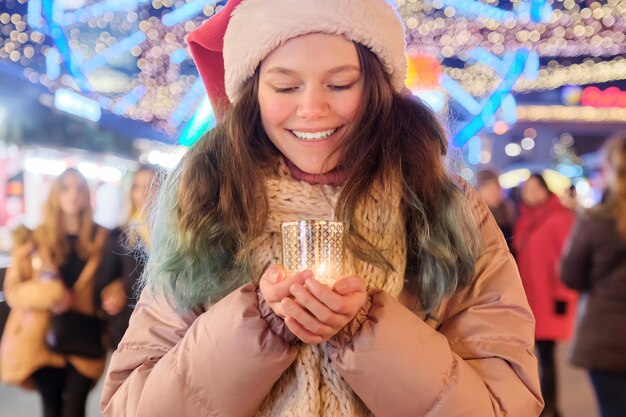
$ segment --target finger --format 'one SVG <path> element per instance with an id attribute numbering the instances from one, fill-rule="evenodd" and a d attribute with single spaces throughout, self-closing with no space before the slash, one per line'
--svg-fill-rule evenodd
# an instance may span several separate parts
<path id="1" fill-rule="evenodd" d="M 264 284 L 261 289 L 266 300 L 270 302 L 276 302 L 291 296 L 290 289 L 291 285 L 296 283 L 303 284 L 305 280 L 312 277 L 312 271 L 303 271 L 296 274 L 289 276 L 274 284 Z"/>
<path id="2" fill-rule="evenodd" d="M 320 283 L 314 279 L 308 279 L 305 283 L 306 287 L 319 301 L 336 314 L 344 315 L 348 315 L 352 312 L 346 301 L 348 301 L 342 295 L 330 289 L 325 285 Z"/>
<path id="3" fill-rule="evenodd" d="M 334 333 L 333 328 L 321 322 L 305 309 L 293 300 L 286 298 L 281 303 L 287 316 L 294 318 L 303 328 L 312 333 L 323 337 L 332 335 Z"/>
<path id="4" fill-rule="evenodd" d="M 321 302 L 303 286 L 299 284 L 293 284 L 291 287 L 291 294 L 293 294 L 296 302 L 307 310 L 322 323 L 332 327 L 336 328 L 343 323 L 343 318 L 330 309 L 324 304 Z"/>
<path id="5" fill-rule="evenodd" d="M 262 281 L 266 280 L 272 283 L 276 283 L 283 279 L 285 275 L 285 271 L 282 265 L 276 264 L 271 264 L 262 275 L 261 279 Z"/>
<path id="6" fill-rule="evenodd" d="M 320 336 L 312 333 L 308 331 L 299 323 L 292 317 L 286 316 L 284 320 L 286 325 L 293 334 L 304 343 L 315 344 L 321 343 L 325 340 Z"/>
<path id="7" fill-rule="evenodd" d="M 345 276 L 338 280 L 333 287 L 334 291 L 341 295 L 345 295 L 356 292 L 366 292 L 366 287 L 365 283 L 363 279 L 357 276 Z"/>

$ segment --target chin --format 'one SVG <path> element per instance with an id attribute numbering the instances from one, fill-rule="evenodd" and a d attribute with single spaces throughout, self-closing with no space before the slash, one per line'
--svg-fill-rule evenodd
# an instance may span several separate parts
<path id="1" fill-rule="evenodd" d="M 326 169 L 322 169 L 319 165 L 303 164 L 296 164 L 297 167 L 304 172 L 308 174 L 315 175 L 319 175 L 324 174 L 330 172 L 333 168 Z"/>
<path id="2" fill-rule="evenodd" d="M 324 174 L 328 173 L 336 168 L 338 164 L 333 158 L 326 164 L 324 164 L 325 159 L 320 159 L 313 161 L 306 161 L 294 162 L 298 168 L 307 173 L 315 175 Z"/>

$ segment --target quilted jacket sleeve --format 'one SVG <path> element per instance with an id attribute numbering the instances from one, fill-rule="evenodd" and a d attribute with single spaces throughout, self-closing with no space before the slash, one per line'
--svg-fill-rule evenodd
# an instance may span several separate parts
<path id="1" fill-rule="evenodd" d="M 259 297 L 255 284 L 248 284 L 224 298 L 204 312 L 199 309 L 179 315 L 164 298 L 152 296 L 148 291 L 144 291 L 137 305 L 128 330 L 111 360 L 104 386 L 101 403 L 103 414 L 109 417 L 135 416 L 140 417 L 147 416 L 152 417 L 182 415 L 189 417 L 223 416 L 228 417 L 248 416 L 252 415 L 275 382 L 295 358 L 298 348 L 280 326 L 277 319 Z"/>
<path id="2" fill-rule="evenodd" d="M 384 292 L 373 292 L 369 312 L 356 333 L 334 346 L 331 351 L 337 367 L 345 379 L 376 417 L 414 417 L 418 416 L 439 417 L 537 417 L 543 406 L 539 385 L 537 363 L 533 353 L 534 333 L 534 319 L 527 302 L 515 263 L 492 216 L 474 192 L 470 191 L 475 217 L 484 240 L 484 250 L 477 264 L 472 285 L 450 299 L 445 309 L 440 326 L 434 329 L 403 305 Z"/>
<path id="3" fill-rule="evenodd" d="M 12 255 L 13 261 L 12 265 L 7 269 L 3 289 L 7 303 L 11 308 L 16 309 L 49 310 L 62 298 L 64 287 L 63 283 L 57 279 L 47 280 L 40 280 L 32 276 L 32 271 L 25 267 L 25 263 L 30 261 L 30 255 L 31 245 L 25 245 L 15 249 Z"/>

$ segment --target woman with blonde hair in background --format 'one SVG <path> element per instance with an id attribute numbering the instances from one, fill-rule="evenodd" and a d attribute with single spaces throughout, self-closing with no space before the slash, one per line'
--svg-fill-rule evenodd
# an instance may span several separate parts
<path id="1" fill-rule="evenodd" d="M 4 292 L 11 311 L 4 331 L 0 348 L 0 376 L 3 382 L 20 385 L 26 388 L 36 388 L 42 399 L 43 417 L 82 417 L 85 413 L 85 405 L 88 393 L 103 372 L 105 361 L 104 350 L 88 357 L 66 352 L 59 352 L 58 340 L 50 337 L 52 324 L 59 317 L 77 316 L 91 318 L 96 315 L 96 308 L 93 302 L 94 276 L 100 260 L 101 249 L 108 232 L 93 222 L 90 195 L 87 182 L 78 170 L 70 168 L 55 179 L 45 203 L 42 224 L 15 246 L 12 256 L 12 264 L 6 273 Z M 69 330 L 75 332 L 81 332 L 75 328 Z"/>
<path id="2" fill-rule="evenodd" d="M 603 172 L 607 184 L 606 197 L 601 204 L 584 212 L 578 219 L 562 261 L 562 280 L 569 287 L 587 295 L 587 301 L 579 322 L 571 360 L 575 364 L 588 370 L 598 401 L 602 417 L 626 417 L 626 208 L 626 131 L 609 139 L 603 148 L 604 158 Z"/>
<path id="3" fill-rule="evenodd" d="M 128 322 L 133 310 L 137 282 L 141 276 L 151 242 L 147 218 L 163 174 L 158 167 L 150 165 L 142 165 L 135 173 L 129 196 L 131 207 L 129 219 L 126 225 L 112 230 L 103 249 L 102 260 L 96 279 L 96 302 L 104 311 L 107 317 L 108 329 L 110 333 L 112 348 L 116 348 L 128 326 Z"/>

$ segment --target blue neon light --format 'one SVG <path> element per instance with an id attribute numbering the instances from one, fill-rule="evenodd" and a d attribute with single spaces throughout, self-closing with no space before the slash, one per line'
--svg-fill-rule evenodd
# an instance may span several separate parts
<path id="1" fill-rule="evenodd" d="M 29 0 L 27 4 L 27 21 L 30 26 L 34 28 L 38 28 L 42 27 L 45 22 L 42 17 L 42 5 L 41 0 Z"/>
<path id="2" fill-rule="evenodd" d="M 515 10 L 519 20 L 529 20 L 536 23 L 546 23 L 550 22 L 553 10 L 550 4 L 545 0 L 526 0 L 521 2 Z"/>
<path id="3" fill-rule="evenodd" d="M 524 48 L 520 48 L 515 55 L 511 66 L 501 82 L 485 104 L 481 113 L 468 122 L 454 137 L 453 142 L 456 146 L 462 146 L 473 136 L 477 134 L 494 115 L 504 99 L 510 92 L 513 86 L 522 73 L 529 54 L 528 50 Z"/>
<path id="4" fill-rule="evenodd" d="M 109 0 L 98 3 L 73 11 L 65 13 L 56 20 L 66 27 L 79 21 L 85 21 L 93 17 L 100 17 L 109 12 L 131 11 L 135 9 L 140 5 L 146 3 L 150 3 L 150 0 Z"/>
<path id="5" fill-rule="evenodd" d="M 457 82 L 447 75 L 442 74 L 439 81 L 442 88 L 444 88 L 448 93 L 453 98 L 471 114 L 476 115 L 481 112 L 481 107 L 477 100 L 463 89 Z"/>
<path id="6" fill-rule="evenodd" d="M 193 0 L 180 7 L 169 13 L 163 16 L 162 23 L 166 26 L 170 27 L 187 20 L 201 13 L 204 8 L 209 5 L 216 3 L 218 1 L 204 0 Z"/>
<path id="7" fill-rule="evenodd" d="M 60 61 L 61 57 L 57 49 L 52 47 L 47 50 L 45 57 L 46 57 L 46 72 L 48 77 L 52 80 L 57 79 L 60 75 Z"/>
<path id="8" fill-rule="evenodd" d="M 473 136 L 468 142 L 468 163 L 475 165 L 480 163 L 482 154 L 482 140 L 477 136 Z"/>
<path id="9" fill-rule="evenodd" d="M 534 80 L 538 79 L 539 73 L 539 68 L 540 64 L 539 57 L 537 53 L 533 51 L 531 51 L 526 62 L 524 69 L 524 76 L 529 80 Z"/>
<path id="10" fill-rule="evenodd" d="M 104 65 L 112 59 L 128 51 L 134 47 L 144 42 L 146 38 L 145 32 L 138 31 L 133 34 L 113 45 L 98 55 L 85 62 L 83 68 L 85 72 L 90 72 Z"/>
<path id="11" fill-rule="evenodd" d="M 177 65 L 180 64 L 186 60 L 188 56 L 187 52 L 184 48 L 180 48 L 171 53 L 170 58 L 171 62 Z"/>
<path id="12" fill-rule="evenodd" d="M 55 92 L 55 98 L 54 102 L 57 109 L 61 110 L 74 115 L 85 118 L 94 122 L 100 121 L 101 113 L 101 108 L 98 102 L 83 96 L 69 89 L 60 89 Z"/>
<path id="13" fill-rule="evenodd" d="M 169 124 L 174 127 L 178 127 L 189 113 L 205 92 L 204 86 L 201 78 L 199 77 L 185 95 L 171 115 L 169 120 Z"/>
<path id="14" fill-rule="evenodd" d="M 504 98 L 502 102 L 501 108 L 502 114 L 502 118 L 507 124 L 511 125 L 517 123 L 517 113 L 516 100 L 512 94 L 507 94 Z"/>
<path id="15" fill-rule="evenodd" d="M 136 104 L 146 93 L 146 89 L 144 85 L 138 85 L 116 103 L 112 110 L 115 114 L 122 115 L 132 106 Z"/>
<path id="16" fill-rule="evenodd" d="M 470 52 L 470 57 L 476 61 L 480 62 L 492 68 L 501 75 L 505 74 L 509 66 L 501 59 L 495 55 L 481 47 L 474 47 Z"/>
<path id="17" fill-rule="evenodd" d="M 530 0 L 531 4 L 530 9 L 530 17 L 532 21 L 537 23 L 544 22 L 551 17 L 552 10 L 551 6 L 544 0 Z"/>
<path id="18" fill-rule="evenodd" d="M 61 26 L 55 21 L 54 17 L 58 14 L 55 10 L 54 5 L 54 0 L 44 0 L 42 4 L 43 8 L 43 14 L 49 26 L 50 34 L 54 40 L 62 58 L 67 71 L 71 74 L 74 80 L 81 91 L 86 92 L 93 90 L 91 86 L 78 64 L 78 61 L 72 51 L 67 38 L 64 33 Z"/>
<path id="19" fill-rule="evenodd" d="M 505 22 L 515 20 L 515 16 L 512 12 L 499 9 L 499 8 L 485 4 L 481 2 L 472 0 L 444 0 L 444 4 L 451 6 L 458 10 L 470 15 L 487 17 L 488 18 L 500 22 Z"/>
<path id="20" fill-rule="evenodd" d="M 191 146 L 206 132 L 215 125 L 216 122 L 214 113 L 211 105 L 206 95 L 198 107 L 198 108 L 183 131 L 179 140 L 179 144 L 187 147 Z"/>

